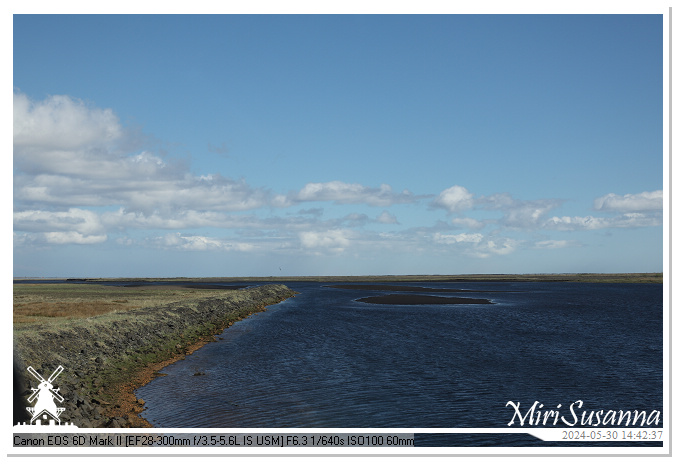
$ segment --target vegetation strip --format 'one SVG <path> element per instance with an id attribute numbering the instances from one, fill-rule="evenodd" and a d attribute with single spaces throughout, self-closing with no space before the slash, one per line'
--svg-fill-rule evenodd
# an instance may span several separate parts
<path id="1" fill-rule="evenodd" d="M 182 301 L 159 307 L 142 308 L 104 314 L 95 317 L 69 319 L 61 318 L 54 323 L 16 324 L 14 330 L 14 355 L 18 374 L 24 373 L 29 365 L 47 377 L 61 364 L 65 369 L 55 383 L 65 400 L 60 406 L 67 408 L 60 418 L 64 422 L 72 422 L 81 428 L 98 427 L 151 427 L 137 415 L 143 410 L 143 403 L 134 397 L 134 390 L 150 380 L 159 369 L 180 359 L 206 343 L 235 322 L 292 296 L 297 293 L 282 285 L 266 285 L 258 287 L 231 291 L 222 296 Z M 24 399 L 32 393 L 27 376 L 23 375 L 20 388 Z"/>

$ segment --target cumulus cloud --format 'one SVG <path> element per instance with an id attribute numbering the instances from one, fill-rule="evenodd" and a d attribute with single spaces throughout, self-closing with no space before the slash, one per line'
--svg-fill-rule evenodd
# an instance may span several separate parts
<path id="1" fill-rule="evenodd" d="M 252 251 L 265 249 L 291 253 L 307 252 L 320 255 L 353 251 L 395 250 L 419 253 L 444 249 L 482 258 L 510 254 L 522 246 L 522 241 L 501 237 L 506 229 L 589 230 L 618 227 L 644 227 L 662 225 L 662 190 L 623 195 L 609 194 L 593 200 L 595 209 L 612 217 L 576 216 L 553 216 L 552 211 L 562 204 L 556 199 L 517 200 L 506 192 L 477 197 L 462 185 L 454 185 L 435 195 L 415 195 L 408 190 L 396 191 L 389 185 L 370 186 L 340 181 L 306 183 L 299 189 L 281 195 L 217 174 L 195 175 L 185 162 L 159 155 L 138 144 L 138 136 L 122 125 L 112 110 L 97 108 L 85 102 L 66 96 L 54 96 L 35 102 L 19 92 L 14 93 L 14 211 L 15 245 L 72 244 L 91 245 L 110 240 L 122 246 L 139 245 L 190 251 Z M 449 212 L 449 222 L 403 231 L 391 226 L 389 233 L 370 232 L 371 226 L 383 230 L 385 225 L 400 225 L 393 211 L 400 205 L 416 203 L 424 198 L 433 199 L 429 206 Z M 317 206 L 281 216 L 262 214 L 261 209 L 286 208 L 311 202 L 378 207 L 381 213 L 357 210 L 349 214 L 336 215 Z M 230 230 L 237 240 L 211 237 L 207 234 L 178 232 L 189 229 L 194 232 L 202 228 Z M 530 246 L 545 249 L 573 246 L 574 242 L 546 239 Z M 480 220 L 464 216 L 472 210 L 497 217 Z M 128 230 L 149 231 L 146 238 L 131 238 L 124 235 Z M 479 233 L 491 224 L 498 228 L 489 235 Z M 208 146 L 208 151 L 221 152 L 226 148 Z"/>
<path id="2" fill-rule="evenodd" d="M 581 246 L 578 242 L 570 240 L 542 240 L 544 241 L 539 241 L 534 244 L 534 248 L 545 249 L 556 249 L 575 246 Z"/>
<path id="3" fill-rule="evenodd" d="M 492 254 L 506 255 L 515 251 L 521 242 L 510 238 L 501 238 L 499 239 L 490 239 L 481 244 L 476 250 L 482 257 L 486 257 Z"/>
<path id="4" fill-rule="evenodd" d="M 105 229 L 98 215 L 94 212 L 77 208 L 72 208 L 67 211 L 56 212 L 32 210 L 15 212 L 13 216 L 15 229 L 27 232 L 24 236 L 24 240 L 56 244 L 91 244 L 100 243 L 107 240 Z"/>
<path id="5" fill-rule="evenodd" d="M 107 237 L 106 235 L 84 235 L 75 231 L 68 231 L 66 232 L 47 232 L 43 234 L 47 243 L 56 244 L 94 244 L 106 241 Z"/>
<path id="6" fill-rule="evenodd" d="M 476 201 L 477 205 L 485 209 L 494 210 L 501 210 L 510 208 L 516 205 L 517 201 L 508 193 L 504 192 L 502 193 L 497 193 L 486 196 L 479 197 Z"/>
<path id="7" fill-rule="evenodd" d="M 594 207 L 596 210 L 607 211 L 632 212 L 651 211 L 663 210 L 663 190 L 657 190 L 650 192 L 644 192 L 636 194 L 631 194 L 619 195 L 610 193 L 594 200 Z"/>
<path id="8" fill-rule="evenodd" d="M 516 228 L 533 228 L 541 226 L 546 215 L 553 209 L 560 205 L 560 202 L 555 200 L 538 200 L 534 201 L 516 201 L 506 207 L 506 212 L 501 221 L 505 226 Z"/>
<path id="9" fill-rule="evenodd" d="M 112 110 L 93 108 L 78 100 L 65 96 L 54 96 L 40 102 L 32 102 L 24 94 L 14 92 L 14 163 L 16 170 L 14 192 L 15 202 L 29 207 L 39 205 L 62 206 L 100 206 L 123 205 L 126 209 L 141 211 L 194 209 L 198 210 L 241 211 L 253 209 L 269 204 L 270 194 L 265 190 L 250 187 L 245 181 L 228 179 L 217 174 L 201 176 L 192 175 L 187 166 L 181 161 L 164 159 L 146 150 L 131 154 L 119 150 L 121 146 L 129 146 L 132 136 L 121 125 Z"/>
<path id="10" fill-rule="evenodd" d="M 90 107 L 80 100 L 74 99 L 67 96 L 51 96 L 40 102 L 32 102 L 26 95 L 15 92 L 13 102 L 13 134 L 15 149 L 19 148 L 24 156 L 59 169 L 59 161 L 66 160 L 71 152 L 87 148 L 109 146 L 121 137 L 122 129 L 116 116 L 110 109 L 101 109 Z"/>
<path id="11" fill-rule="evenodd" d="M 545 216 L 552 210 L 560 206 L 562 201 L 555 199 L 542 199 L 526 201 L 513 198 L 513 196 L 506 192 L 504 193 L 498 193 L 487 196 L 482 196 L 476 199 L 475 205 L 481 209 L 495 211 L 501 211 L 505 214 L 496 222 L 507 227 L 516 228 L 537 228 L 541 226 L 544 221 Z"/>
<path id="12" fill-rule="evenodd" d="M 483 235 L 479 233 L 469 234 L 465 233 L 457 234 L 447 234 L 435 233 L 433 238 L 435 242 L 445 244 L 454 244 L 463 242 L 472 243 L 479 243 L 483 240 Z"/>
<path id="13" fill-rule="evenodd" d="M 366 204 L 372 206 L 389 206 L 400 203 L 413 203 L 416 199 L 409 191 L 405 190 L 399 193 L 394 192 L 390 185 L 383 184 L 378 188 L 367 187 L 363 185 L 355 183 L 351 184 L 339 181 L 332 181 L 323 183 L 308 183 L 298 192 L 289 194 L 285 199 L 280 198 L 276 199 L 282 204 L 291 204 L 299 202 L 328 201 L 340 204 Z"/>
<path id="14" fill-rule="evenodd" d="M 353 235 L 352 231 L 344 229 L 334 229 L 336 230 L 314 231 L 304 231 L 299 234 L 299 239 L 301 244 L 304 248 L 322 251 L 341 252 L 350 246 L 350 240 Z"/>
<path id="15" fill-rule="evenodd" d="M 73 230 L 87 235 L 103 233 L 104 229 L 98 215 L 94 212 L 78 208 L 70 208 L 68 211 L 56 212 L 33 210 L 15 212 L 13 215 L 15 225 L 21 230 L 35 232 L 56 231 Z"/>
<path id="16" fill-rule="evenodd" d="M 397 217 L 385 210 L 377 217 L 377 222 L 384 224 L 398 224 L 398 222 Z"/>
<path id="17" fill-rule="evenodd" d="M 512 253 L 517 249 L 521 242 L 517 240 L 510 238 L 495 236 L 487 237 L 480 233 L 443 234 L 437 232 L 431 237 L 435 243 L 451 247 L 465 254 L 479 258 L 487 258 L 494 255 L 506 255 Z"/>
<path id="18" fill-rule="evenodd" d="M 566 230 L 592 230 L 608 228 L 624 228 L 649 227 L 662 225 L 662 217 L 658 214 L 626 213 L 622 215 L 614 217 L 598 217 L 588 216 L 584 217 L 578 216 L 572 217 L 568 216 L 548 218 L 543 226 L 548 229 Z"/>
<path id="19" fill-rule="evenodd" d="M 342 204 L 365 204 L 371 206 L 388 206 L 396 204 L 416 202 L 417 198 L 408 191 L 394 192 L 389 185 L 383 184 L 376 188 L 337 181 L 321 183 L 307 183 L 300 191 L 274 195 L 266 189 L 253 188 L 243 180 L 234 180 L 218 174 L 195 176 L 183 162 L 164 158 L 145 150 L 130 154 L 120 148 L 130 146 L 134 137 L 120 123 L 116 115 L 109 109 L 95 108 L 79 100 L 64 96 L 54 96 L 35 103 L 22 93 L 14 92 L 14 162 L 16 169 L 14 191 L 15 202 L 31 209 L 43 204 L 51 207 L 90 206 L 122 206 L 129 211 L 139 211 L 150 214 L 157 210 L 244 211 L 267 207 L 285 208 L 301 202 L 321 201 Z"/>
<path id="20" fill-rule="evenodd" d="M 462 228 L 473 229 L 481 229 L 486 226 L 486 222 L 477 220 L 473 218 L 464 217 L 458 218 L 451 218 L 451 224 L 456 227 Z"/>
<path id="21" fill-rule="evenodd" d="M 248 243 L 236 242 L 197 235 L 187 235 L 180 233 L 171 233 L 151 240 L 155 245 L 167 249 L 176 249 L 186 251 L 238 251 L 243 252 L 252 251 L 257 248 L 253 245 Z"/>
<path id="22" fill-rule="evenodd" d="M 442 208 L 452 213 L 470 209 L 474 206 L 473 196 L 466 188 L 458 185 L 455 185 L 441 192 L 436 199 L 432 202 L 432 206 Z"/>
<path id="23" fill-rule="evenodd" d="M 437 198 L 432 202 L 432 206 L 444 209 L 451 213 L 459 213 L 472 209 L 495 210 L 504 211 L 504 216 L 498 220 L 488 221 L 480 221 L 465 217 L 456 217 L 451 220 L 453 225 L 475 229 L 481 229 L 491 222 L 499 223 L 507 227 L 518 228 L 533 228 L 540 227 L 546 214 L 553 209 L 561 205 L 561 201 L 553 199 L 544 199 L 529 201 L 516 200 L 509 193 L 498 193 L 487 196 L 474 197 L 464 186 L 455 185 L 441 192 Z"/>
<path id="24" fill-rule="evenodd" d="M 254 189 L 242 181 L 234 181 L 217 175 L 206 177 L 198 177 L 187 174 L 180 177 L 164 176 L 162 172 L 155 176 L 150 173 L 151 169 L 161 171 L 163 166 L 159 163 L 152 167 L 148 165 L 156 162 L 149 159 L 142 161 L 130 157 L 118 164 L 119 174 L 114 173 L 107 178 L 101 176 L 70 176 L 58 175 L 16 176 L 15 200 L 28 205 L 41 204 L 55 206 L 100 206 L 123 205 L 129 210 L 151 213 L 155 210 L 179 210 L 183 209 L 229 211 L 244 211 L 258 208 L 266 205 L 268 201 L 268 193 L 260 189 Z M 130 175 L 120 177 L 120 172 L 126 172 Z"/>

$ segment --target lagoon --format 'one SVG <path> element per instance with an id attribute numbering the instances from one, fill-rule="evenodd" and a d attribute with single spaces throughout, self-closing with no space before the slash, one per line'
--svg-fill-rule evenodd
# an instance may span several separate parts
<path id="1" fill-rule="evenodd" d="M 537 400 L 549 407 L 581 401 L 594 410 L 662 410 L 662 326 L 662 284 L 623 284 L 556 282 L 464 282 L 398 283 L 420 287 L 415 294 L 440 297 L 444 291 L 465 290 L 464 298 L 489 299 L 493 304 L 370 304 L 360 299 L 400 293 L 392 288 L 366 288 L 368 284 L 356 281 L 357 287 L 334 288 L 321 282 L 284 282 L 300 294 L 237 323 L 223 332 L 217 339 L 186 358 L 163 369 L 163 375 L 137 390 L 137 396 L 145 401 L 146 409 L 141 415 L 156 427 L 316 427 L 453 428 L 506 427 L 514 412 L 507 402 L 531 405 Z M 401 289 L 402 294 L 414 295 L 413 290 Z"/>

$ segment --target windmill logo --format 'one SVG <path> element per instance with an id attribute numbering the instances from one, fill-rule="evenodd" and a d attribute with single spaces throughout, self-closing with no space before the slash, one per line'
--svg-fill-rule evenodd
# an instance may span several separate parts
<path id="1" fill-rule="evenodd" d="M 59 417 L 65 408 L 56 406 L 55 400 L 61 403 L 65 400 L 59 393 L 59 388 L 53 388 L 53 382 L 64 369 L 60 364 L 59 366 L 46 381 L 31 365 L 26 369 L 40 382 L 37 388 L 30 388 L 33 392 L 28 399 L 29 404 L 35 402 L 35 406 L 26 408 L 32 416 L 30 423 L 32 424 L 41 425 L 42 419 L 49 420 L 49 425 L 61 424 Z"/>

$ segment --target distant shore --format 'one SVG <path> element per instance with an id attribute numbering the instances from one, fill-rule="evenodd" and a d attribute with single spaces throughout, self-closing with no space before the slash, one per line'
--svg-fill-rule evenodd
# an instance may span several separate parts
<path id="1" fill-rule="evenodd" d="M 321 282 L 444 282 L 578 282 L 601 283 L 663 283 L 663 273 L 557 273 L 553 274 L 470 274 L 448 275 L 366 275 L 344 276 L 300 276 L 220 277 L 179 277 L 165 278 L 143 277 L 108 278 L 53 278 L 15 277 L 14 280 L 60 280 L 74 282 L 90 282 L 94 283 L 109 282 L 165 282 L 200 283 L 268 282 L 289 282 L 298 281 Z"/>

